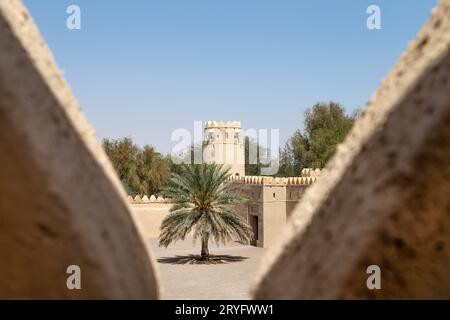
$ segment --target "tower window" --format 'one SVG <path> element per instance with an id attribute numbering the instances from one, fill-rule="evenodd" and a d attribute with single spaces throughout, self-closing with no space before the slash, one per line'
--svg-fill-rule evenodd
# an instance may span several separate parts
<path id="1" fill-rule="evenodd" d="M 273 193 L 273 198 L 276 198 L 276 193 Z"/>

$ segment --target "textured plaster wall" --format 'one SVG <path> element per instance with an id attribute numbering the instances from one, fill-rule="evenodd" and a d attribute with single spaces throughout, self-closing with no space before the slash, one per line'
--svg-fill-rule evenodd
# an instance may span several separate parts
<path id="1" fill-rule="evenodd" d="M 80 298 L 158 298 L 158 289 L 153 260 L 128 204 L 121 186 L 108 160 L 57 67 L 49 50 L 40 36 L 26 9 L 16 0 L 0 1 L 0 168 L 0 298 L 45 299 Z M 81 290 L 68 290 L 66 269 L 70 265 L 78 265 L 81 269 Z"/>
<path id="2" fill-rule="evenodd" d="M 135 213 L 138 222 L 141 226 L 142 232 L 145 238 L 146 239 L 151 238 L 155 238 L 159 237 L 160 231 L 160 227 L 164 218 L 169 214 L 169 210 L 172 205 L 170 204 L 132 204 L 132 207 Z"/>
<path id="3" fill-rule="evenodd" d="M 433 12 L 432 16 L 383 82 L 349 135 L 327 167 L 327 173 L 307 190 L 278 243 L 266 255 L 254 285 L 254 297 L 259 299 L 376 298 L 450 298 L 450 137 L 450 0 L 443 0 Z M 382 290 L 369 290 L 366 285 L 366 268 L 373 264 L 381 266 Z"/>

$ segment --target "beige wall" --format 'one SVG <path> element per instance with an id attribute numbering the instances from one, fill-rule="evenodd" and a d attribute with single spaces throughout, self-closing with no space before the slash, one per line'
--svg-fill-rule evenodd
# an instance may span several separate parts
<path id="1" fill-rule="evenodd" d="M 256 245 L 259 247 L 270 247 L 280 235 L 286 223 L 287 219 L 298 203 L 308 185 L 295 185 L 291 186 L 281 185 L 261 185 L 241 184 L 243 194 L 248 198 L 248 202 L 244 205 L 238 206 L 237 209 L 240 214 L 245 217 L 251 226 L 254 222 L 252 216 L 258 217 L 258 232 Z"/>
<path id="2" fill-rule="evenodd" d="M 286 189 L 286 214 L 287 218 L 289 218 L 306 190 L 309 187 L 304 185 L 300 185 L 298 186 L 287 186 Z"/>
<path id="3" fill-rule="evenodd" d="M 95 136 L 94 131 L 85 118 L 77 102 L 27 11 L 18 0 L 0 1 L 0 138 L 0 216 L 0 299 L 153 299 L 159 296 L 154 261 L 127 202 L 123 188 L 111 164 Z M 81 268 L 82 290 L 68 290 L 66 269 L 73 264 Z"/>
<path id="4" fill-rule="evenodd" d="M 134 203 L 131 205 L 140 226 L 143 232 L 145 238 L 158 238 L 160 231 L 160 227 L 163 220 L 169 213 L 169 210 L 172 204 L 156 203 Z"/>
<path id="5" fill-rule="evenodd" d="M 449 103 L 450 81 L 450 0 L 442 0 L 430 20 L 383 83 L 328 166 L 330 174 L 306 193 L 284 232 L 283 239 L 267 253 L 261 264 L 253 297 L 259 299 L 333 299 L 340 298 L 363 299 L 448 299 L 450 295 L 450 250 L 449 192 L 450 188 L 450 112 Z M 154 263 L 141 236 L 140 223 L 135 224 L 135 215 L 141 216 L 143 225 L 147 221 L 153 228 L 162 217 L 164 205 L 146 204 L 132 212 L 125 200 L 125 195 L 111 165 L 100 147 L 32 21 L 18 0 L 0 1 L 0 93 L 0 113 L 0 146 L 3 152 L 0 162 L 6 170 L 0 171 L 0 210 L 1 215 L 0 242 L 0 298 L 17 299 L 146 299 L 159 297 Z M 68 291 L 64 285 L 67 275 L 64 270 L 68 263 L 76 262 L 83 267 L 83 291 Z M 381 265 L 383 277 L 381 291 L 367 290 L 367 264 Z"/>
<path id="6" fill-rule="evenodd" d="M 262 219 L 260 219 L 260 226 L 262 226 L 263 233 L 261 241 L 262 241 L 261 246 L 266 248 L 270 246 L 280 234 L 286 223 L 286 186 L 265 186 L 263 194 L 263 208 Z"/>

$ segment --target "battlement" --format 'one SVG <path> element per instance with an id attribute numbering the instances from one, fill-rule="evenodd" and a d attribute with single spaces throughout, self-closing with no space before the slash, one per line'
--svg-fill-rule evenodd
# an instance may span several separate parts
<path id="1" fill-rule="evenodd" d="M 322 175 L 322 170 L 318 169 L 308 168 L 303 168 L 299 177 L 277 177 L 255 176 L 229 176 L 227 180 L 237 183 L 256 185 L 311 185 Z"/>
<path id="2" fill-rule="evenodd" d="M 317 168 L 316 169 L 310 168 L 303 168 L 300 175 L 302 177 L 317 177 L 321 176 L 322 172 L 323 171 Z"/>
<path id="3" fill-rule="evenodd" d="M 252 185 L 283 186 L 283 185 L 288 186 L 303 185 L 305 186 L 312 185 L 320 176 L 322 172 L 320 169 L 305 168 L 301 171 L 301 175 L 298 177 L 278 177 L 256 176 L 238 176 L 232 175 L 227 178 L 227 181 L 230 181 L 236 183 Z M 129 202 L 133 204 L 166 203 L 170 203 L 170 201 L 161 196 L 158 197 L 154 195 L 149 196 L 145 195 L 141 196 L 137 194 L 135 197 L 129 196 L 127 198 Z"/>
<path id="4" fill-rule="evenodd" d="M 137 204 L 159 203 L 170 203 L 169 201 L 161 196 L 159 197 L 154 196 L 156 195 L 152 195 L 149 197 L 146 195 L 145 195 L 141 197 L 140 195 L 137 195 L 133 198 L 132 196 L 128 196 L 127 198 L 130 203 Z"/>
<path id="5" fill-rule="evenodd" d="M 252 204 L 241 209 L 254 230 L 256 245 L 267 246 L 275 245 L 258 264 L 250 298 L 258 300 L 279 299 L 397 299 L 450 299 L 450 238 L 448 209 L 450 134 L 449 130 L 450 80 L 450 0 L 441 0 L 429 20 L 381 84 L 328 166 L 330 174 L 324 173 L 321 181 L 303 194 L 301 190 L 244 190 L 244 194 L 254 193 Z M 0 164 L 12 170 L 0 170 L 0 201 L 2 205 L 2 226 L 2 240 L 0 244 L 0 268 L 4 276 L 0 278 L 0 299 L 163 299 L 161 287 L 165 280 L 156 270 L 158 265 L 147 240 L 159 236 L 159 227 L 168 210 L 154 210 L 150 215 L 145 205 L 134 205 L 139 209 L 132 212 L 124 204 L 120 182 L 56 64 L 53 57 L 21 1 L 0 1 L 0 72 L 2 80 L 8 75 L 8 80 L 0 83 L 0 107 L 0 149 L 15 152 L 3 152 Z M 70 260 L 81 266 L 88 279 L 82 290 L 67 290 L 65 268 Z M 381 263 L 389 278 L 384 282 L 382 290 L 367 290 L 366 271 L 370 263 Z M 295 183 L 311 179 L 311 171 L 304 171 L 301 177 L 285 178 L 251 177 L 229 177 L 246 183 Z M 132 200 L 156 203 L 164 198 L 137 196 Z M 64 132 L 64 136 L 46 143 L 56 132 Z M 385 192 L 379 187 L 382 182 L 389 190 Z M 152 231 L 144 233 L 146 223 Z M 402 163 L 391 164 L 396 159 Z"/>
<path id="6" fill-rule="evenodd" d="M 205 129 L 218 128 L 241 128 L 241 122 L 237 121 L 206 121 L 205 124 Z"/>
<path id="7" fill-rule="evenodd" d="M 251 176 L 229 176 L 228 181 L 237 183 L 255 185 L 311 185 L 317 180 L 317 176 L 311 177 L 285 177 L 281 178 L 275 177 Z"/>

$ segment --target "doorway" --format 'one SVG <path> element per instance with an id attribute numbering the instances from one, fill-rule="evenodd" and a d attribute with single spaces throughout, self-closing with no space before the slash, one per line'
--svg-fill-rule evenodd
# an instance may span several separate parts
<path id="1" fill-rule="evenodd" d="M 252 215 L 250 215 L 250 225 L 252 229 L 254 235 L 252 240 L 250 244 L 254 246 L 257 246 L 258 236 L 258 216 Z"/>

